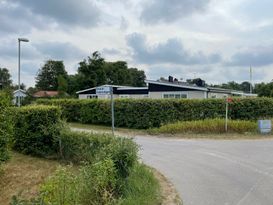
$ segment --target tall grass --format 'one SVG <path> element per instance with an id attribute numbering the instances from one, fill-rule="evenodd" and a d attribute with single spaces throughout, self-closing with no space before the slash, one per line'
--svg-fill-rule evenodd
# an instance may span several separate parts
<path id="1" fill-rule="evenodd" d="M 160 204 L 161 200 L 160 190 L 160 186 L 159 183 L 154 176 L 152 170 L 142 164 L 138 164 L 131 170 L 131 174 L 128 178 L 123 197 L 121 201 L 120 205 L 153 205 Z"/>
<path id="2" fill-rule="evenodd" d="M 199 134 L 208 133 L 225 133 L 225 119 L 204 119 L 206 120 L 188 121 L 181 121 L 174 123 L 164 125 L 159 128 L 149 130 L 151 134 L 162 133 L 176 134 L 183 133 L 201 133 Z M 229 120 L 228 123 L 228 132 L 231 133 L 247 133 L 251 132 L 252 133 L 257 131 L 257 123 L 252 121 L 238 120 Z"/>

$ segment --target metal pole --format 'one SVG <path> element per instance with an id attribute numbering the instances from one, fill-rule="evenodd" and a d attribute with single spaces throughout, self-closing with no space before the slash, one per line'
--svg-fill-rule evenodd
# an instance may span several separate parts
<path id="1" fill-rule="evenodd" d="M 20 39 L 18 39 L 18 86 L 19 94 L 18 103 L 18 107 L 22 106 L 21 105 L 21 96 L 20 93 L 21 95 L 20 90 L 20 51 L 21 53 L 20 48 Z"/>
<path id="2" fill-rule="evenodd" d="M 250 94 L 252 94 L 252 67 L 250 65 Z"/>
<path id="3" fill-rule="evenodd" d="M 228 99 L 226 99 L 226 115 L 225 126 L 225 130 L 227 133 L 228 129 Z"/>
<path id="4" fill-rule="evenodd" d="M 114 136 L 114 105 L 113 90 L 113 86 L 111 86 L 111 107 L 112 121 L 112 133 Z"/>

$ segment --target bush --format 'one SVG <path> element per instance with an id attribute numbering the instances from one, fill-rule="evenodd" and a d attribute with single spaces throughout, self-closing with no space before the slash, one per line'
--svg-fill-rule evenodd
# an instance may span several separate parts
<path id="1" fill-rule="evenodd" d="M 144 165 L 142 164 L 137 164 L 137 165 L 133 167 L 128 178 L 126 182 L 126 187 L 125 187 L 123 196 L 121 200 L 121 205 L 136 205 L 140 204 L 143 205 L 160 204 L 161 197 L 160 192 L 160 187 L 159 183 L 155 177 L 154 176 L 152 171 Z"/>
<path id="2" fill-rule="evenodd" d="M 77 132 L 67 130 L 61 133 L 61 157 L 67 161 L 71 161 L 75 163 L 84 162 L 92 163 L 96 161 L 107 159 L 111 159 L 114 163 L 117 170 L 118 175 L 124 178 L 128 176 L 129 170 L 136 162 L 138 158 L 137 156 L 138 146 L 130 139 L 119 137 L 114 137 L 111 135 L 91 133 Z"/>
<path id="3" fill-rule="evenodd" d="M 58 139 L 60 134 L 61 124 L 60 117 L 61 113 L 59 107 L 49 106 L 25 106 L 27 107 L 18 108 L 16 109 L 15 126 L 15 131 L 13 139 L 13 149 L 22 153 L 45 157 L 56 153 L 58 149 Z"/>
<path id="4" fill-rule="evenodd" d="M 178 121 L 190 121 L 225 117 L 225 99 L 184 99 L 180 100 L 174 99 L 173 100 L 167 99 L 156 100 L 152 99 L 119 99 L 115 101 L 115 123 L 117 127 L 139 128 L 144 129 L 155 127 L 160 127 L 161 125 Z M 111 118 L 110 101 L 106 100 L 88 99 L 89 100 L 67 99 L 61 100 L 38 100 L 37 103 L 39 104 L 56 105 L 61 107 L 64 118 L 71 122 L 111 125 Z M 251 120 L 256 120 L 262 118 L 273 118 L 273 98 L 247 98 L 243 99 L 239 98 L 235 98 L 229 105 L 230 110 L 229 115 L 230 119 Z"/>
<path id="5" fill-rule="evenodd" d="M 152 133 L 167 133 L 171 134 L 186 133 L 224 133 L 225 131 L 225 119 L 205 119 L 207 120 L 189 121 L 182 121 L 174 123 L 164 125 L 159 128 L 153 129 L 149 131 Z M 229 120 L 228 123 L 228 132 L 233 133 L 237 133 L 256 132 L 257 130 L 257 123 L 251 121 L 237 120 Z"/>
<path id="6" fill-rule="evenodd" d="M 69 168 L 61 167 L 59 167 L 56 171 L 54 175 L 49 178 L 41 187 L 41 191 L 40 196 L 43 200 L 43 204 L 59 204 L 70 205 L 79 204 L 80 202 L 80 194 L 81 190 L 79 177 L 75 174 L 71 172 Z"/>
<path id="7" fill-rule="evenodd" d="M 11 116 L 11 112 L 10 108 L 11 104 L 11 100 L 10 100 L 9 96 L 4 93 L 1 92 L 0 95 L 0 163 L 7 160 L 9 158 L 8 151 L 8 145 L 11 138 L 13 134 L 13 125 Z"/>

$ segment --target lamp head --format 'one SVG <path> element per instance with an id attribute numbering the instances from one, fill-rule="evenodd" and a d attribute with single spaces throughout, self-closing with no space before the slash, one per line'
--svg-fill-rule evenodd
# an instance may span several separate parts
<path id="1" fill-rule="evenodd" d="M 28 42 L 30 41 L 26 38 L 18 38 L 18 41 L 27 42 Z"/>

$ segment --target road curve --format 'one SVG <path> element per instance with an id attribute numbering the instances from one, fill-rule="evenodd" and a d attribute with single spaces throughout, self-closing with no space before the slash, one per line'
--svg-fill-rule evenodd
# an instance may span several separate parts
<path id="1" fill-rule="evenodd" d="M 140 152 L 143 162 L 157 169 L 165 175 L 175 186 L 183 200 L 184 205 L 273 205 L 273 140 L 193 140 L 173 139 L 150 137 L 143 137 L 139 136 L 134 139 L 141 147 Z"/>

